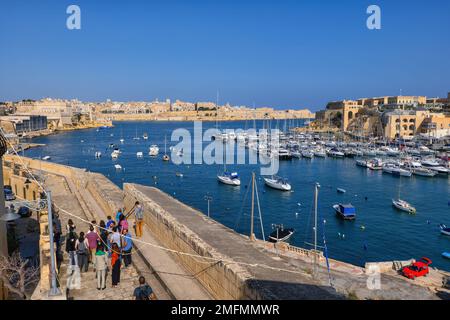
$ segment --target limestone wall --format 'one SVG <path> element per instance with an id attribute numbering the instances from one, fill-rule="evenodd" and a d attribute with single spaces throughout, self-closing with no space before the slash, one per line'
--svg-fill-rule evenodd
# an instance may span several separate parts
<path id="1" fill-rule="evenodd" d="M 144 207 L 144 221 L 154 237 L 158 239 L 164 246 L 174 250 L 217 259 L 221 259 L 230 260 L 230 258 L 222 255 L 206 243 L 196 234 L 185 226 L 177 221 L 170 213 L 136 189 L 134 184 L 124 184 L 124 201 L 125 209 L 128 210 L 134 205 L 135 201 L 141 202 Z M 213 262 L 196 257 L 174 254 L 173 258 L 187 269 L 191 274 L 195 276 L 208 292 L 216 299 L 261 299 L 260 293 L 254 289 L 249 287 L 245 282 L 251 278 L 249 273 L 240 266 Z"/>

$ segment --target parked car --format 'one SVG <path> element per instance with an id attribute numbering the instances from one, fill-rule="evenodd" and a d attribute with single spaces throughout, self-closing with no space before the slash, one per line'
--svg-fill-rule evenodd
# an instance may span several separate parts
<path id="1" fill-rule="evenodd" d="M 32 215 L 32 212 L 30 208 L 26 207 L 20 207 L 17 212 L 22 218 L 29 217 Z"/>
<path id="2" fill-rule="evenodd" d="M 410 265 L 403 268 L 402 267 L 401 273 L 406 277 L 410 279 L 414 279 L 419 277 L 426 276 L 429 272 L 429 267 L 432 263 L 432 261 L 426 257 L 422 257 L 420 260 Z"/>
<path id="3" fill-rule="evenodd" d="M 7 201 L 11 201 L 16 199 L 16 197 L 14 193 L 13 194 L 12 190 L 6 188 L 4 189 L 5 199 Z"/>

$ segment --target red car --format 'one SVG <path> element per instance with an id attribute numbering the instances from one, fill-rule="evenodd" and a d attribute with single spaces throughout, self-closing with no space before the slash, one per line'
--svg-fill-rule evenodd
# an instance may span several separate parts
<path id="1" fill-rule="evenodd" d="M 403 268 L 402 269 L 402 274 L 406 277 L 410 279 L 414 279 L 418 277 L 426 276 L 429 272 L 429 265 L 433 264 L 432 263 L 430 259 L 423 257 L 420 260 L 410 265 Z"/>

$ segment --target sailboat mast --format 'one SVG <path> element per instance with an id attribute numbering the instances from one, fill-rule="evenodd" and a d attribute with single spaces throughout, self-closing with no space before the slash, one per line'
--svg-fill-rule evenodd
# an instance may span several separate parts
<path id="1" fill-rule="evenodd" d="M 251 213 L 251 217 L 250 236 L 250 240 L 253 241 L 254 241 L 254 202 L 255 184 L 255 174 L 253 171 L 252 176 L 252 196 Z"/>
<path id="2" fill-rule="evenodd" d="M 319 185 L 320 184 L 316 183 L 315 190 L 315 195 L 314 202 L 315 206 L 314 213 L 314 249 L 316 252 L 317 248 L 317 228 L 318 210 L 317 211 L 318 203 L 318 193 Z"/>

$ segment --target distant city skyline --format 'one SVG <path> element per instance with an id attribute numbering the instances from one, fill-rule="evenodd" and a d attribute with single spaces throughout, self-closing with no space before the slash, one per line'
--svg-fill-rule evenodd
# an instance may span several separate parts
<path id="1" fill-rule="evenodd" d="M 328 101 L 390 95 L 422 95 L 430 97 L 444 97 L 450 90 L 450 41 L 450 2 L 437 0 L 431 1 L 319 1 L 225 1 L 187 0 L 122 2 L 74 0 L 70 1 L 4 1 L 0 2 L 0 71 L 0 101 L 46 98 L 77 99 L 88 102 L 107 101 L 146 101 L 171 99 L 194 102 L 201 101 L 216 101 L 216 92 L 220 91 L 219 104 L 282 108 L 307 108 L 313 111 L 323 109 Z M 367 6 L 375 4 L 381 8 L 382 30 L 370 30 L 366 28 Z M 81 30 L 66 29 L 67 7 L 73 3 L 81 8 Z"/>

